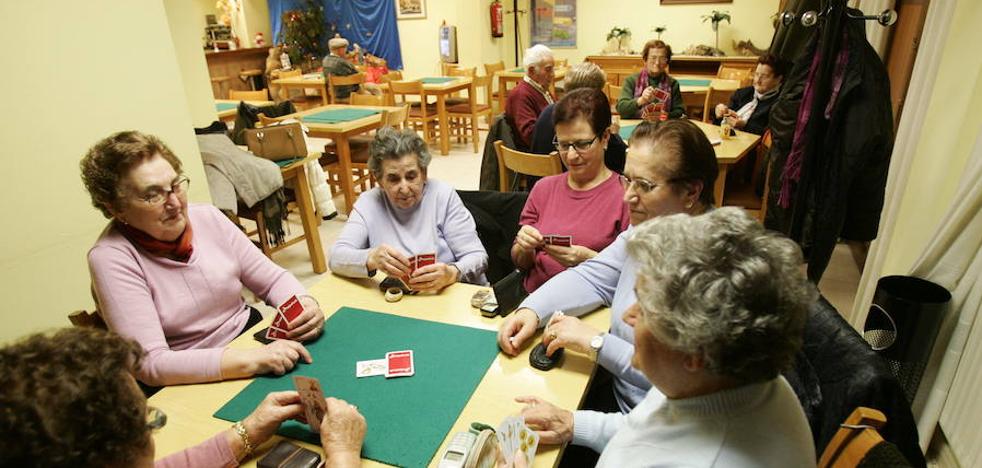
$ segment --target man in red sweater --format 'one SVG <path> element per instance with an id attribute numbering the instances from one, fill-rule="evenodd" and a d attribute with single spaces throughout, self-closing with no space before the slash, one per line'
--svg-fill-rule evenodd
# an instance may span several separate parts
<path id="1" fill-rule="evenodd" d="M 518 150 L 528 152 L 532 138 L 535 124 L 542 110 L 548 105 L 554 102 L 555 98 L 549 90 L 554 79 L 554 58 L 552 52 L 547 46 L 539 44 L 526 50 L 523 62 L 526 74 L 516 87 L 509 91 L 506 103 L 505 113 L 507 122 L 513 129 Z"/>

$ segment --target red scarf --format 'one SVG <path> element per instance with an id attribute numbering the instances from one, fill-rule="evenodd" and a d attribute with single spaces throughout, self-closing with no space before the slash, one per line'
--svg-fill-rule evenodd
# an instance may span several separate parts
<path id="1" fill-rule="evenodd" d="M 186 224 L 186 228 L 180 237 L 172 241 L 161 241 L 138 229 L 117 220 L 114 225 L 129 241 L 153 255 L 167 258 L 185 263 L 188 262 L 193 251 L 192 240 L 192 229 L 189 220 Z"/>

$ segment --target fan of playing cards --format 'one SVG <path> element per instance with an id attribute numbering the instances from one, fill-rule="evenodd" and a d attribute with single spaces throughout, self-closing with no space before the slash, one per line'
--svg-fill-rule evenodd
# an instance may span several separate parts
<path id="1" fill-rule="evenodd" d="M 303 313 L 305 309 L 298 296 L 293 296 L 279 306 L 277 314 L 271 325 L 267 330 L 266 335 L 266 339 L 288 339 L 288 331 L 292 323 Z"/>
<path id="2" fill-rule="evenodd" d="M 536 452 L 540 436 L 526 425 L 523 418 L 519 416 L 511 416 L 504 419 L 498 427 L 496 431 L 499 447 L 506 462 L 511 464 L 516 451 L 520 449 L 525 454 L 528 466 L 531 466 Z"/>
<path id="3" fill-rule="evenodd" d="M 549 245 L 555 245 L 568 247 L 572 246 L 572 236 L 568 235 L 561 235 L 552 234 L 543 236 L 543 240 L 544 244 Z"/>
<path id="4" fill-rule="evenodd" d="M 412 289 L 409 282 L 412 275 L 416 270 L 422 267 L 435 264 L 437 258 L 435 253 L 429 253 L 425 254 L 421 254 L 413 256 L 409 258 L 409 265 L 410 269 L 408 273 L 401 278 L 404 284 L 410 289 Z"/>

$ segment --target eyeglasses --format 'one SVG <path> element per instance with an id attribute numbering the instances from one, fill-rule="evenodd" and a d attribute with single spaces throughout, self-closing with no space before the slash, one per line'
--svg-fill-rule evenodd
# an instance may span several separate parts
<path id="1" fill-rule="evenodd" d="M 179 196 L 185 194 L 189 186 L 190 182 L 189 178 L 182 175 L 171 185 L 170 190 L 160 189 L 153 189 L 141 195 L 136 195 L 136 199 L 150 206 L 158 206 L 165 202 L 171 194 Z"/>
<path id="2" fill-rule="evenodd" d="M 164 427 L 167 421 L 167 417 L 165 413 L 158 408 L 151 406 L 147 407 L 146 423 L 148 430 L 158 430 Z"/>
<path id="3" fill-rule="evenodd" d="M 661 183 L 657 183 L 638 178 L 634 178 L 621 174 L 619 177 L 621 183 L 625 190 L 631 190 L 640 195 L 649 193 L 659 186 L 667 185 L 677 180 L 671 179 Z"/>
<path id="4" fill-rule="evenodd" d="M 590 149 L 600 136 L 598 135 L 588 140 L 579 140 L 571 142 L 559 142 L 558 137 L 554 137 L 552 143 L 557 150 L 561 153 L 566 153 L 571 147 L 578 153 L 582 153 Z"/>
<path id="5" fill-rule="evenodd" d="M 670 59 L 666 56 L 650 55 L 649 56 L 647 60 L 648 62 L 661 63 L 668 63 Z"/>

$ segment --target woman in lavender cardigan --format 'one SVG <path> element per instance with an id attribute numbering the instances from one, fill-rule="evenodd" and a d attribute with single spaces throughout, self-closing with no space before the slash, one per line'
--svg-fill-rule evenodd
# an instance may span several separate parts
<path id="1" fill-rule="evenodd" d="M 427 167 L 431 157 L 425 142 L 413 130 L 400 131 L 387 127 L 380 130 L 371 145 L 368 166 L 380 186 L 362 194 L 357 200 L 346 224 L 330 253 L 329 266 L 334 273 L 344 276 L 360 278 L 375 276 L 376 270 L 393 277 L 402 277 L 410 272 L 410 257 L 421 254 L 436 253 L 436 263 L 416 269 L 409 278 L 409 285 L 413 290 L 438 292 L 443 288 L 458 281 L 486 285 L 485 272 L 489 258 L 477 235 L 475 222 L 451 185 L 427 179 Z"/>

